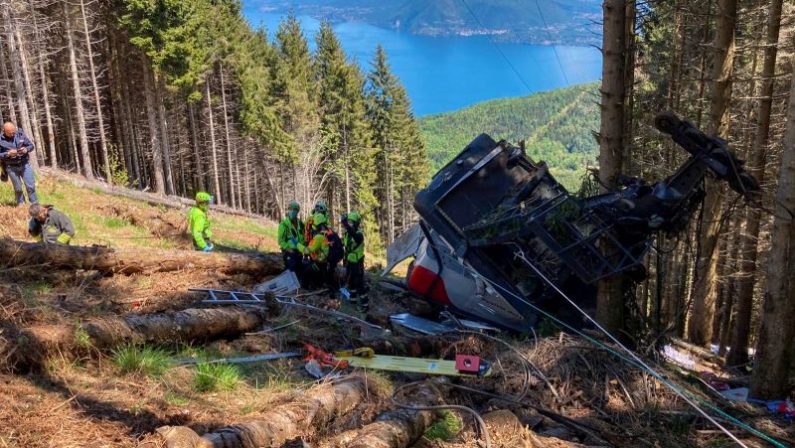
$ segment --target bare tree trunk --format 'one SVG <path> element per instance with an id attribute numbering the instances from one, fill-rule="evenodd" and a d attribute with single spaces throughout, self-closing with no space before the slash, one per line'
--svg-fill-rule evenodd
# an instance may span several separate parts
<path id="1" fill-rule="evenodd" d="M 604 0 L 603 5 L 604 22 L 602 51 L 603 57 L 601 95 L 601 123 L 599 137 L 600 152 L 599 159 L 599 178 L 604 190 L 617 187 L 617 179 L 623 168 L 625 111 L 624 99 L 626 92 L 626 59 L 625 55 L 627 39 L 626 32 L 626 16 L 627 4 L 625 0 Z M 623 328 L 624 313 L 623 292 L 623 280 L 619 275 L 600 281 L 598 286 L 596 319 L 610 332 Z"/>
<path id="2" fill-rule="evenodd" d="M 21 118 L 23 128 L 29 133 L 33 133 L 32 123 L 30 113 L 27 102 L 28 98 L 28 94 L 23 77 L 22 68 L 19 63 L 11 63 L 13 79 L 17 98 L 17 104 Z M 3 11 L 3 18 L 7 32 L 6 37 L 11 61 L 20 61 L 22 57 L 21 53 L 23 50 L 20 46 L 22 42 L 17 42 L 18 30 L 15 21 L 11 18 L 10 11 L 10 6 L 2 7 Z M 36 156 L 30 157 L 32 165 L 36 166 Z"/>
<path id="3" fill-rule="evenodd" d="M 76 117 L 78 127 L 80 152 L 82 157 L 82 167 L 83 175 L 90 179 L 94 178 L 86 126 L 86 120 L 83 105 L 83 99 L 76 59 L 76 52 L 72 34 L 73 28 L 68 5 L 64 1 L 63 9 L 65 20 L 65 32 L 67 39 L 73 91 Z"/>
<path id="4" fill-rule="evenodd" d="M 166 194 L 174 194 L 175 190 L 173 177 L 171 157 L 172 152 L 171 149 L 168 128 L 168 118 L 166 112 L 164 99 L 166 95 L 164 79 L 155 72 L 155 87 L 157 91 L 157 120 L 158 126 L 157 130 L 160 134 L 164 170 Z"/>
<path id="5" fill-rule="evenodd" d="M 704 201 L 699 242 L 700 253 L 696 266 L 697 276 L 693 293 L 693 311 L 688 328 L 688 336 L 691 342 L 698 345 L 705 345 L 712 340 L 712 324 L 715 314 L 715 306 L 718 262 L 719 254 L 717 250 L 720 227 L 720 212 L 723 202 L 721 182 L 706 179 L 706 197 Z M 728 135 L 729 117 L 729 109 L 731 94 L 731 80 L 735 49 L 735 31 L 737 7 L 737 0 L 719 0 L 719 4 L 716 41 L 714 47 L 715 52 L 712 70 L 712 87 L 710 109 L 709 132 L 725 139 Z"/>
<path id="6" fill-rule="evenodd" d="M 158 108 L 157 101 L 155 97 L 155 89 L 152 70 L 146 58 L 142 54 L 141 61 L 143 68 L 144 91 L 146 104 L 146 113 L 148 120 L 149 129 L 147 130 L 150 140 L 152 155 L 152 160 L 154 175 L 154 186 L 153 191 L 161 195 L 165 193 L 165 183 L 162 152 L 162 147 L 160 137 L 160 128 L 157 122 L 158 112 Z"/>
<path id="7" fill-rule="evenodd" d="M 233 171 L 233 165 L 232 148 L 229 129 L 228 113 L 227 109 L 225 77 L 223 67 L 219 68 L 220 78 L 220 85 L 222 101 L 222 106 L 225 134 L 225 138 L 227 157 L 227 163 L 229 190 L 230 206 L 234 208 L 239 206 L 235 196 L 235 179 Z"/>
<path id="8" fill-rule="evenodd" d="M 11 93 L 12 89 L 10 83 L 10 77 L 7 70 L 4 53 L 0 47 L 0 73 L 2 74 L 4 86 L 4 89 L 7 101 L 7 105 L 9 113 L 9 118 L 11 122 L 17 123 L 18 122 L 14 104 L 14 99 Z"/>
<path id="9" fill-rule="evenodd" d="M 218 165 L 217 162 L 217 152 L 215 132 L 215 127 L 212 106 L 209 76 L 205 81 L 207 107 L 209 123 L 212 165 L 213 187 L 218 203 L 221 203 L 220 185 Z"/>
<path id="10" fill-rule="evenodd" d="M 189 101 L 187 105 L 193 155 L 194 179 L 194 187 L 197 191 L 204 190 L 206 188 L 204 180 L 204 170 L 200 154 L 198 139 L 198 132 L 196 122 L 194 103 Z"/>
<path id="11" fill-rule="evenodd" d="M 95 66 L 91 41 L 91 37 L 88 26 L 88 22 L 85 10 L 85 0 L 80 0 L 80 7 L 84 33 L 86 42 L 87 56 L 93 92 L 95 107 L 97 115 L 97 122 L 100 141 L 100 149 L 102 154 L 104 171 L 106 181 L 111 182 L 111 173 L 106 133 L 100 95 Z"/>
<path id="12" fill-rule="evenodd" d="M 29 107 L 31 126 L 30 131 L 34 137 L 36 144 L 41 145 L 44 140 L 42 136 L 40 124 L 38 119 L 37 104 L 34 97 L 30 74 L 31 70 L 28 61 L 27 53 L 16 17 L 14 17 L 14 34 L 19 47 L 19 53 L 22 69 L 23 80 L 27 94 L 25 100 L 29 102 Z M 32 165 L 37 169 L 39 162 L 44 164 L 44 156 L 45 151 L 39 149 L 31 158 Z"/>
<path id="13" fill-rule="evenodd" d="M 29 0 L 29 6 L 34 28 L 36 43 L 36 49 L 38 53 L 37 60 L 37 66 L 41 86 L 47 129 L 47 141 L 40 143 L 43 148 L 46 144 L 49 156 L 50 166 L 54 168 L 57 167 L 57 161 L 55 141 L 54 126 L 51 109 L 48 83 L 45 72 L 44 53 L 45 49 L 42 45 L 42 41 L 35 9 L 32 0 Z"/>
<path id="14" fill-rule="evenodd" d="M 792 212 L 795 208 L 795 101 L 790 101 L 788 106 L 786 132 L 783 141 L 784 148 L 779 173 L 779 185 L 776 197 L 775 216 L 771 237 L 771 246 L 768 265 L 767 283 L 765 288 L 763 314 L 757 347 L 756 360 L 751 383 L 751 396 L 764 399 L 780 399 L 789 393 L 789 373 L 794 364 L 791 343 L 795 338 L 795 275 L 795 223 Z M 791 81 L 790 98 L 795 98 L 795 76 Z M 791 62 L 795 65 L 795 57 Z"/>
<path id="15" fill-rule="evenodd" d="M 745 364 L 748 360 L 748 347 L 751 328 L 751 317 L 753 306 L 753 296 L 756 277 L 759 238 L 761 219 L 761 211 L 757 208 L 748 208 L 746 226 L 742 241 L 742 251 L 741 276 L 738 281 L 737 314 L 731 340 L 731 349 L 726 361 L 728 365 Z M 755 139 L 751 152 L 750 168 L 753 175 L 763 184 L 765 175 L 766 152 L 768 148 L 774 81 L 782 8 L 782 0 L 771 0 L 767 24 L 767 33 L 764 51 L 764 58 L 761 77 L 761 88 Z M 790 96 L 790 101 L 795 100 Z"/>

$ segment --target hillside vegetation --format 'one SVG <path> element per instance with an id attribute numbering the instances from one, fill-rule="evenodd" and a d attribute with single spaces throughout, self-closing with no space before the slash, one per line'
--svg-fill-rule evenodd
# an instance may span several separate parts
<path id="1" fill-rule="evenodd" d="M 480 133 L 487 133 L 497 140 L 504 139 L 515 144 L 522 140 L 526 141 L 528 155 L 536 161 L 542 160 L 547 162 L 556 178 L 569 189 L 576 189 L 587 165 L 595 165 L 598 147 L 592 133 L 599 129 L 599 111 L 596 103 L 597 85 L 593 83 L 531 95 L 527 97 L 504 99 L 485 102 L 459 111 L 426 117 L 420 120 L 420 128 L 426 142 L 429 160 L 434 172 L 454 157 L 473 139 Z"/>
<path id="2" fill-rule="evenodd" d="M 301 13 L 341 21 L 363 21 L 377 26 L 396 29 L 421 35 L 436 36 L 458 36 L 489 35 L 502 41 L 542 44 L 561 44 L 578 45 L 595 44 L 599 42 L 599 34 L 593 30 L 593 22 L 600 16 L 601 2 L 592 0 L 543 1 L 523 0 L 469 0 L 465 3 L 459 0 L 407 0 L 388 2 L 373 0 L 313 0 L 301 2 L 279 1 L 276 7 L 285 11 L 297 8 Z"/>
<path id="3" fill-rule="evenodd" d="M 50 176 L 41 176 L 38 180 L 37 189 L 41 203 L 53 205 L 71 217 L 76 230 L 76 237 L 71 241 L 73 245 L 100 245 L 115 248 L 126 248 L 193 249 L 187 230 L 187 209 L 175 209 L 108 195 L 98 190 L 79 188 L 68 181 L 58 180 Z M 277 250 L 276 237 L 276 224 L 268 220 L 228 215 L 211 211 L 212 225 L 216 247 L 234 250 L 253 250 L 270 251 Z M 8 237 L 20 240 L 30 239 L 27 234 L 28 213 L 26 207 L 9 207 L 13 202 L 14 195 L 10 182 L 0 183 L 0 237 Z"/>

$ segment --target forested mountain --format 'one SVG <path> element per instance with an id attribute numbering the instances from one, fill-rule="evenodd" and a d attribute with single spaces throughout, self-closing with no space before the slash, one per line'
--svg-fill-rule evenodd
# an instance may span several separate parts
<path id="1" fill-rule="evenodd" d="M 385 53 L 380 48 L 371 68 L 350 64 L 328 22 L 315 36 L 317 50 L 313 55 L 297 20 L 291 16 L 272 34 L 250 28 L 239 12 L 241 6 L 236 0 L 130 0 L 111 2 L 79 2 L 14 1 L 3 5 L 3 45 L 0 51 L 0 81 L 5 87 L 0 94 L 2 118 L 17 122 L 37 142 L 37 163 L 79 172 L 89 178 L 100 177 L 112 182 L 163 194 L 191 196 L 198 190 L 209 190 L 219 203 L 278 218 L 291 198 L 299 200 L 307 212 L 318 199 L 326 200 L 335 214 L 355 208 L 363 212 L 374 248 L 378 248 L 378 228 L 388 238 L 410 221 L 409 199 L 424 180 L 425 154 L 405 91 L 389 69 Z"/>
<path id="2" fill-rule="evenodd" d="M 489 35 L 501 41 L 547 44 L 585 45 L 598 43 L 598 22 L 600 15 L 600 2 L 596 0 L 549 0 L 545 1 L 527 0 L 411 0 L 388 1 L 366 0 L 309 0 L 298 3 L 284 0 L 250 0 L 250 6 L 286 11 L 293 9 L 302 14 L 342 21 L 362 21 L 378 26 L 403 30 L 420 35 L 439 36 L 454 35 L 458 36 Z"/>
<path id="3" fill-rule="evenodd" d="M 595 166 L 598 146 L 593 134 L 599 128 L 598 87 L 595 83 L 535 94 L 527 97 L 495 100 L 479 104 L 459 111 L 424 117 L 420 121 L 420 128 L 425 139 L 432 170 L 436 171 L 461 151 L 475 137 L 484 131 L 497 140 L 504 139 L 515 144 L 522 140 L 526 142 L 527 153 L 532 159 L 546 161 L 555 177 L 568 188 L 576 190 L 581 182 L 586 166 Z"/>

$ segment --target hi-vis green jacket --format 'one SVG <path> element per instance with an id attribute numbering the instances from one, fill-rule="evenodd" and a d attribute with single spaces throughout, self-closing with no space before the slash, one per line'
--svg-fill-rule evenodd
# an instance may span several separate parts
<path id="1" fill-rule="evenodd" d="M 343 243 L 345 251 L 345 260 L 350 263 L 357 263 L 365 258 L 365 248 L 364 235 L 362 231 L 357 229 L 356 231 L 347 230 L 344 236 Z"/>
<path id="2" fill-rule="evenodd" d="M 278 233 L 277 238 L 280 249 L 285 250 L 301 250 L 307 244 L 304 236 L 304 224 L 300 219 L 296 218 L 296 226 L 289 217 L 285 217 L 280 223 L 278 227 Z"/>
<path id="3" fill-rule="evenodd" d="M 193 241 L 194 247 L 199 250 L 203 250 L 208 245 L 207 240 L 212 238 L 212 233 L 210 229 L 210 221 L 205 210 L 198 206 L 194 206 L 190 210 L 188 218 L 188 230 L 190 231 Z"/>

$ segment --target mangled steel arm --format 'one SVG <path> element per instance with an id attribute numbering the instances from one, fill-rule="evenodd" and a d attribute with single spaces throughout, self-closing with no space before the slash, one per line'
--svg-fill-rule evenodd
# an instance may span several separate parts
<path id="1" fill-rule="evenodd" d="M 705 134 L 690 123 L 666 111 L 655 118 L 655 126 L 661 131 L 670 135 L 675 142 L 692 156 L 671 176 L 650 186 L 636 178 L 622 178 L 623 188 L 617 191 L 585 199 L 582 205 L 587 209 L 599 211 L 602 217 L 621 226 L 623 231 L 645 232 L 659 230 L 675 233 L 683 228 L 691 214 L 704 197 L 703 180 L 708 174 L 727 182 L 732 189 L 752 201 L 758 197 L 760 190 L 757 180 L 744 170 L 744 161 L 738 159 L 728 148 L 725 141 Z"/>

